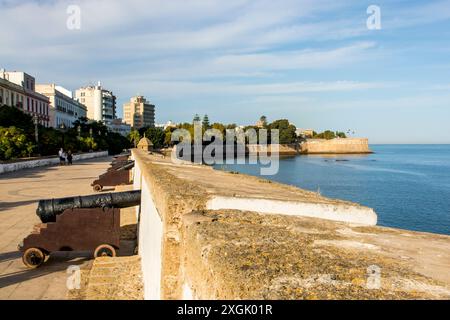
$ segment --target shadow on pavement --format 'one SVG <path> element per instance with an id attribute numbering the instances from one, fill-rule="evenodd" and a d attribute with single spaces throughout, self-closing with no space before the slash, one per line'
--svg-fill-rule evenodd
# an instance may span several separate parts
<path id="1" fill-rule="evenodd" d="M 23 200 L 25 201 L 9 202 L 0 202 L 0 211 L 4 211 L 7 210 L 20 206 L 25 206 L 30 204 L 37 203 L 37 200 Z"/>
<path id="2" fill-rule="evenodd" d="M 0 288 L 3 288 L 12 285 L 44 276 L 56 272 L 65 270 L 70 266 L 74 265 L 79 266 L 92 259 L 92 254 L 84 252 L 85 253 L 70 254 L 63 252 L 58 252 L 51 255 L 47 261 L 40 267 L 36 269 L 29 269 L 24 266 L 17 271 L 9 273 L 0 274 Z M 4 261 L 17 259 L 21 257 L 21 252 L 10 252 L 0 255 L 6 257 Z M 22 263 L 21 261 L 17 261 L 17 263 Z"/>

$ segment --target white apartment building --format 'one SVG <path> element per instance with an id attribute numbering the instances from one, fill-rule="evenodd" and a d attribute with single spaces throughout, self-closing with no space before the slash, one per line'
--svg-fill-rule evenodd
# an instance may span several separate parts
<path id="1" fill-rule="evenodd" d="M 72 127 L 74 122 L 80 118 L 87 117 L 87 110 L 86 106 L 74 99 L 72 92 L 60 86 L 53 84 L 36 84 L 36 91 L 48 97 L 50 101 L 50 127 L 59 128 L 63 123 L 67 128 Z"/>
<path id="2" fill-rule="evenodd" d="M 15 107 L 37 119 L 38 123 L 46 127 L 50 127 L 49 102 L 49 98 L 35 91 L 35 78 L 27 73 L 14 71 L 10 72 L 0 69 L 0 105 L 5 105 Z"/>
<path id="3" fill-rule="evenodd" d="M 83 87 L 75 91 L 75 99 L 87 107 L 87 118 L 97 121 L 102 121 L 108 126 L 116 117 L 116 98 L 111 91 L 109 91 L 103 88 L 99 82 L 97 86 L 89 86 Z"/>

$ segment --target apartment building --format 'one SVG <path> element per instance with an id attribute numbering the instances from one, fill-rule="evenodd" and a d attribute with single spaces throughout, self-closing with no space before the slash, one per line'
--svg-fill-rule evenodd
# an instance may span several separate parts
<path id="1" fill-rule="evenodd" d="M 87 117 L 87 110 L 86 106 L 74 99 L 72 92 L 62 87 L 55 84 L 36 84 L 36 91 L 48 97 L 50 102 L 50 126 L 58 128 L 63 124 L 67 127 L 72 127 L 74 122 L 80 118 Z"/>
<path id="2" fill-rule="evenodd" d="M 35 91 L 35 78 L 27 73 L 14 71 L 10 72 L 0 69 L 0 105 L 4 105 L 16 107 L 36 119 L 37 119 L 38 123 L 46 127 L 50 126 L 50 109 L 49 105 L 50 103 L 49 98 Z"/>
<path id="3" fill-rule="evenodd" d="M 97 121 L 102 121 L 108 126 L 116 117 L 116 98 L 112 92 L 103 88 L 99 82 L 96 86 L 89 86 L 83 87 L 75 91 L 75 99 L 87 107 L 87 118 Z"/>
<path id="4" fill-rule="evenodd" d="M 139 129 L 145 127 L 151 127 L 155 126 L 155 106 L 149 102 L 142 96 L 131 97 L 130 102 L 124 104 L 123 107 L 124 122 L 130 125 L 135 129 Z"/>

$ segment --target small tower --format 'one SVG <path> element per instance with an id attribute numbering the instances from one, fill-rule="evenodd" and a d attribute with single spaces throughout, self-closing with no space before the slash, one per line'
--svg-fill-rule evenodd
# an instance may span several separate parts
<path id="1" fill-rule="evenodd" d="M 144 134 L 144 136 L 139 142 L 137 146 L 138 149 L 141 149 L 147 151 L 152 151 L 153 147 L 153 143 L 147 138 L 146 138 Z"/>

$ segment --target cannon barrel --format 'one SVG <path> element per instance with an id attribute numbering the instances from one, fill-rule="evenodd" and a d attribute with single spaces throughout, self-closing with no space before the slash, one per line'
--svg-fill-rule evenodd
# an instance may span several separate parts
<path id="1" fill-rule="evenodd" d="M 130 163 L 125 164 L 122 166 L 116 169 L 117 171 L 124 170 L 128 170 L 134 167 L 134 161 L 132 162 L 128 162 Z"/>
<path id="2" fill-rule="evenodd" d="M 56 216 L 62 214 L 66 209 L 87 208 L 102 208 L 106 207 L 123 208 L 135 206 L 140 204 L 141 194 L 141 190 L 136 191 L 132 191 L 112 193 L 107 193 L 95 195 L 81 196 L 44 200 L 40 200 L 37 208 L 36 213 L 43 223 L 52 222 L 56 222 Z"/>

